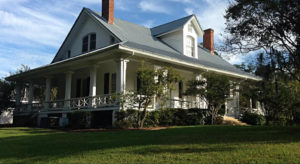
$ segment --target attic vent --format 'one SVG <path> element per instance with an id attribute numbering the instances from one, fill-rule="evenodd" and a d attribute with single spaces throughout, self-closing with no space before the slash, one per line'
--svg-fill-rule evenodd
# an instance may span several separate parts
<path id="1" fill-rule="evenodd" d="M 110 43 L 113 44 L 115 43 L 115 39 L 112 35 L 110 38 Z"/>

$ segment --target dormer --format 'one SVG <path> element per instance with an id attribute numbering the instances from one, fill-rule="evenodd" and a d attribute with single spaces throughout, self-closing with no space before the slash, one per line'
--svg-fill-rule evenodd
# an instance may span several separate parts
<path id="1" fill-rule="evenodd" d="M 181 19 L 165 24 L 155 27 L 151 29 L 153 35 L 159 38 L 164 42 L 182 54 L 186 56 L 194 58 L 198 58 L 198 38 L 202 36 L 204 32 L 203 31 L 195 15 L 190 15 L 192 16 L 185 17 Z"/>

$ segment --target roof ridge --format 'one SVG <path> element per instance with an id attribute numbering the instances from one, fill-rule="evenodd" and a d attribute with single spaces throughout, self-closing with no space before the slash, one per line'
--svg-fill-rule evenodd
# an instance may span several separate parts
<path id="1" fill-rule="evenodd" d="M 165 25 L 170 24 L 177 21 L 188 18 L 189 17 L 196 16 L 193 14 L 191 15 L 190 15 L 177 19 L 170 22 L 169 22 L 156 26 L 150 29 L 160 28 L 158 27 Z"/>

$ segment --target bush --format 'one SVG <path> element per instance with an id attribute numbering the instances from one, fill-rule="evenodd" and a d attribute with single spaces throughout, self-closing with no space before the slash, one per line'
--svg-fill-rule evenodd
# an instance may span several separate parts
<path id="1" fill-rule="evenodd" d="M 255 113 L 245 112 L 242 116 L 241 121 L 242 121 L 248 124 L 253 125 L 264 125 L 266 121 L 265 117 L 262 115 L 257 114 Z"/>
<path id="2" fill-rule="evenodd" d="M 120 121 L 116 121 L 114 124 L 114 128 L 121 129 L 125 129 L 132 128 L 134 123 L 130 120 L 118 120 Z"/>
<path id="3" fill-rule="evenodd" d="M 91 124 L 91 112 L 87 111 L 77 111 L 70 113 L 69 116 L 70 127 L 74 129 L 77 129 L 90 128 Z"/>
<path id="4" fill-rule="evenodd" d="M 176 126 L 193 125 L 197 125 L 204 124 L 204 120 L 206 115 L 206 110 L 196 109 L 188 109 L 190 110 L 182 109 L 163 109 L 165 110 L 153 111 L 149 112 L 145 121 L 144 124 L 145 127 L 167 126 Z M 120 128 L 137 127 L 137 119 L 138 111 L 136 110 L 125 110 L 127 111 L 121 110 L 123 111 L 118 111 L 116 114 L 117 121 L 114 126 Z M 127 125 L 119 125 L 123 123 Z"/>
<path id="5" fill-rule="evenodd" d="M 215 120 L 215 124 L 218 125 L 219 125 L 223 124 L 223 120 L 224 120 L 223 116 L 218 115 Z"/>
<path id="6" fill-rule="evenodd" d="M 272 126 L 282 126 L 293 125 L 295 122 L 290 118 L 284 115 L 278 115 L 280 116 L 275 117 L 277 118 L 267 117 L 267 125 Z"/>
<path id="7" fill-rule="evenodd" d="M 151 111 L 153 112 L 149 112 L 145 121 L 144 124 L 145 127 L 155 127 L 159 126 L 160 120 L 160 112 L 158 111 Z"/>

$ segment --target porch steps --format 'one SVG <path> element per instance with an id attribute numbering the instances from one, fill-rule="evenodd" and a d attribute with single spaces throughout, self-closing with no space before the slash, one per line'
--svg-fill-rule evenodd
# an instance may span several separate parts
<path id="1" fill-rule="evenodd" d="M 230 125 L 243 126 L 247 126 L 249 125 L 235 118 L 226 116 L 223 116 L 223 123 L 222 124 L 226 125 Z"/>

